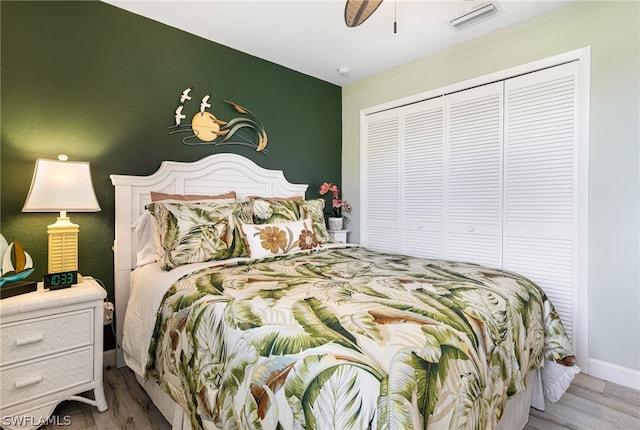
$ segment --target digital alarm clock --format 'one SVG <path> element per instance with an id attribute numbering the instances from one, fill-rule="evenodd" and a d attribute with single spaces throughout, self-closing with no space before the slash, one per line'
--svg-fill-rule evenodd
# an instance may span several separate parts
<path id="1" fill-rule="evenodd" d="M 44 275 L 44 288 L 49 288 L 47 289 L 53 290 L 70 287 L 72 285 L 78 283 L 78 271 L 64 271 L 66 272 L 51 273 Z"/>

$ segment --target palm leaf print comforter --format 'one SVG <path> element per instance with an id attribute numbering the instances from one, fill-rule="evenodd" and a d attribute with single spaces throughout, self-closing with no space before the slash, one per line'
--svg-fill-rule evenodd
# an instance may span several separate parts
<path id="1" fill-rule="evenodd" d="M 508 397 L 525 390 L 525 375 L 547 360 L 573 365 L 572 349 L 561 323 L 541 288 L 519 275 L 476 265 L 377 253 L 360 247 L 350 247 L 279 257 L 204 269 L 184 277 L 167 291 L 159 311 L 148 363 L 163 389 L 190 414 L 193 428 L 211 429 L 495 429 Z"/>

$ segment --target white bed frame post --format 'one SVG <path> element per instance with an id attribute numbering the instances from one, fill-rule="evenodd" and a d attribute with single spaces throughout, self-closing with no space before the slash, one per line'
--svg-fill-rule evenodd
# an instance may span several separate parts
<path id="1" fill-rule="evenodd" d="M 123 323 L 129 294 L 129 279 L 132 267 L 131 263 L 135 257 L 132 253 L 131 246 L 118 246 L 118 244 L 125 244 L 131 240 L 132 228 L 130 223 L 128 228 L 124 222 L 117 222 L 121 218 L 130 218 L 132 213 L 131 186 L 124 185 L 120 186 L 115 184 L 113 175 L 111 178 L 115 188 L 115 238 L 113 246 L 114 256 L 114 288 L 116 319 L 115 318 L 116 332 L 116 363 L 117 367 L 121 367 L 125 366 L 124 358 L 122 350 Z"/>

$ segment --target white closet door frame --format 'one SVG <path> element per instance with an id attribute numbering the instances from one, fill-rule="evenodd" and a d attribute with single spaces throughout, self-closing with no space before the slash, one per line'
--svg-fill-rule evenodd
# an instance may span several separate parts
<path id="1" fill-rule="evenodd" d="M 366 147 L 367 116 L 374 113 L 405 106 L 410 104 L 475 87 L 575 61 L 578 65 L 577 95 L 578 99 L 578 118 L 577 131 L 580 149 L 577 168 L 578 194 L 577 210 L 579 246 L 577 252 L 577 297 L 576 301 L 577 315 L 574 325 L 577 329 L 577 336 L 574 336 L 574 345 L 579 364 L 584 372 L 588 374 L 588 269 L 589 265 L 588 256 L 588 166 L 590 94 L 590 46 L 582 48 L 478 77 L 400 99 L 390 101 L 360 110 L 360 128 L 361 142 L 360 159 L 361 163 L 360 178 L 361 211 L 360 222 L 362 243 L 367 246 L 367 207 L 366 200 L 367 156 Z"/>

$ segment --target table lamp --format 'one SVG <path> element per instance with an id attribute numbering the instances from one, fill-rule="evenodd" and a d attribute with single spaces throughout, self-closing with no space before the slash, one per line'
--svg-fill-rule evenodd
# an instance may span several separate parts
<path id="1" fill-rule="evenodd" d="M 60 212 L 56 223 L 48 226 L 48 273 L 54 273 L 78 270 L 78 238 L 79 226 L 71 222 L 66 212 L 96 212 L 101 210 L 94 191 L 88 162 L 81 162 L 69 161 L 65 155 L 60 155 L 57 160 L 37 159 L 29 192 L 22 212 Z"/>

